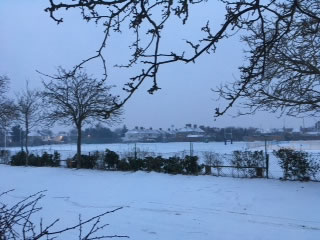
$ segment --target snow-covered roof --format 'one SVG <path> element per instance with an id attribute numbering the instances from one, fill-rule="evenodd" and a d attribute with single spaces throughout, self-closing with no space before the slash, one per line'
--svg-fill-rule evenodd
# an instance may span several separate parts
<path id="1" fill-rule="evenodd" d="M 184 133 L 193 132 L 204 133 L 204 131 L 198 127 L 192 127 L 186 126 L 177 130 L 179 131 L 177 132 Z"/>
<path id="2" fill-rule="evenodd" d="M 292 132 L 295 133 L 300 133 L 300 129 L 298 128 L 294 128 Z"/>
<path id="3" fill-rule="evenodd" d="M 316 136 L 320 135 L 320 132 L 316 132 L 315 131 L 311 132 L 307 132 L 304 134 L 309 135 Z"/>
<path id="4" fill-rule="evenodd" d="M 203 135 L 193 134 L 188 134 L 187 137 L 190 138 L 198 138 L 203 137 Z"/>
<path id="5" fill-rule="evenodd" d="M 262 134 L 268 134 L 272 133 L 272 130 L 270 129 L 265 129 L 261 128 L 256 131 L 260 132 Z"/>

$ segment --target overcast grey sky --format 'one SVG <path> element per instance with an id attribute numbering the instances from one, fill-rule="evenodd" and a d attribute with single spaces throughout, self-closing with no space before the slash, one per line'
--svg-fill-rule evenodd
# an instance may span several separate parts
<path id="1" fill-rule="evenodd" d="M 276 115 L 268 113 L 259 113 L 255 115 L 235 118 L 230 117 L 238 111 L 237 107 L 228 114 L 214 121 L 214 108 L 222 104 L 216 101 L 216 97 L 210 89 L 215 87 L 224 82 L 231 82 L 234 77 L 238 77 L 238 68 L 243 62 L 242 46 L 237 37 L 220 43 L 217 53 L 201 57 L 196 64 L 176 64 L 162 68 L 159 77 L 159 84 L 162 89 L 153 95 L 149 95 L 146 91 L 152 84 L 147 82 L 132 98 L 125 107 L 124 122 L 129 128 L 137 126 L 169 127 L 173 125 L 180 127 L 187 123 L 219 127 L 232 126 L 272 128 L 277 127 L 298 127 L 302 125 L 302 120 L 288 117 L 278 119 Z M 64 15 L 65 20 L 63 24 L 58 25 L 42 10 L 49 5 L 47 0 L 0 0 L 0 74 L 7 74 L 11 79 L 11 95 L 24 87 L 25 81 L 29 80 L 30 86 L 41 89 L 41 76 L 34 70 L 39 70 L 45 73 L 53 74 L 56 67 L 61 66 L 70 68 L 84 59 L 93 55 L 99 46 L 103 35 L 101 27 L 94 24 L 85 24 L 78 11 L 71 11 Z M 197 39 L 200 27 L 205 24 L 207 17 L 217 21 L 221 20 L 223 16 L 223 8 L 212 7 L 215 1 L 209 1 L 206 7 L 200 6 L 193 10 L 188 28 L 184 27 L 178 22 L 172 22 L 170 27 L 165 31 L 164 40 L 164 48 L 182 48 L 185 38 Z M 126 32 L 121 35 L 116 35 L 111 39 L 109 47 L 104 51 L 108 63 L 110 84 L 116 84 L 120 90 L 123 84 L 128 78 L 131 70 L 127 71 L 111 68 L 116 63 L 125 63 L 130 53 L 127 47 L 130 37 Z M 101 72 L 101 65 L 99 61 L 88 64 L 88 71 L 98 76 Z M 305 125 L 315 124 L 316 119 L 305 119 Z"/>

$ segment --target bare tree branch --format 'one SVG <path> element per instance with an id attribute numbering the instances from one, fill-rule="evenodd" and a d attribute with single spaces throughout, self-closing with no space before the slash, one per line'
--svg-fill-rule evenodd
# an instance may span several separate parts
<path id="1" fill-rule="evenodd" d="M 254 0 L 220 0 L 225 6 L 226 11 L 224 20 L 217 30 L 213 31 L 209 21 L 201 29 L 204 35 L 195 42 L 186 39 L 186 48 L 181 52 L 175 51 L 163 52 L 161 47 L 163 31 L 172 19 L 176 17 L 181 20 L 181 24 L 187 24 L 191 13 L 192 6 L 198 4 L 206 5 L 206 0 L 97 0 L 79 0 L 70 2 L 65 0 L 57 4 L 55 0 L 50 0 L 50 6 L 44 10 L 49 13 L 51 18 L 59 24 L 63 22 L 62 18 L 56 16 L 64 10 L 80 9 L 83 20 L 88 22 L 92 21 L 105 27 L 104 37 L 96 55 L 92 56 L 75 66 L 74 73 L 92 59 L 100 58 L 107 78 L 107 68 L 105 59 L 102 51 L 107 46 L 110 35 L 114 32 L 121 32 L 122 26 L 129 26 L 135 37 L 130 48 L 133 52 L 128 64 L 117 66 L 129 68 L 140 62 L 140 73 L 131 77 L 123 88 L 128 94 L 115 106 L 120 107 L 127 102 L 143 83 L 149 79 L 153 82 L 149 92 L 151 94 L 160 89 L 158 82 L 158 75 L 162 66 L 178 62 L 193 63 L 204 54 L 209 54 L 215 51 L 219 42 L 236 34 L 243 34 L 243 41 L 247 44 L 246 61 L 240 68 L 241 75 L 239 80 L 217 89 L 221 98 L 227 100 L 227 105 L 221 109 L 216 108 L 215 116 L 220 116 L 227 112 L 238 100 L 243 98 L 249 101 L 244 104 L 249 109 L 248 113 L 252 113 L 258 110 L 283 111 L 287 114 L 292 115 L 315 112 L 318 107 L 316 94 L 319 69 L 318 63 L 319 35 L 320 4 L 318 0 L 272 0 L 268 1 Z M 302 83 L 303 79 L 311 79 L 307 84 Z M 295 109 L 292 105 L 292 101 L 296 101 Z M 281 89 L 288 89 L 285 95 Z"/>
<path id="2" fill-rule="evenodd" d="M 9 87 L 8 87 L 10 79 L 6 76 L 1 76 L 0 74 L 0 128 L 6 130 L 7 127 L 9 127 L 11 121 L 15 119 L 17 115 L 16 107 L 13 101 L 6 96 L 7 90 L 8 92 Z"/>
<path id="3" fill-rule="evenodd" d="M 128 236 L 118 235 L 97 235 L 109 224 L 100 225 L 102 217 L 120 210 L 123 208 L 121 207 L 103 213 L 83 221 L 79 218 L 79 223 L 59 230 L 51 230 L 59 220 L 58 218 L 44 228 L 42 219 L 38 227 L 31 219 L 34 214 L 42 210 L 43 209 L 37 206 L 39 202 L 44 196 L 45 190 L 29 196 L 14 204 L 10 205 L 0 202 L 0 240 L 7 240 L 12 239 L 33 240 L 42 239 L 51 240 L 55 239 L 64 233 L 77 230 L 80 232 L 78 240 L 100 239 L 117 238 L 129 238 Z M 82 237 L 83 229 L 84 226 L 90 226 L 84 238 Z M 14 190 L 8 191 L 0 194 L 2 198 Z"/>
<path id="4" fill-rule="evenodd" d="M 28 149 L 29 141 L 29 135 L 32 130 L 42 124 L 44 120 L 43 115 L 43 111 L 41 103 L 41 97 L 39 91 L 30 89 L 27 80 L 26 85 L 26 90 L 17 94 L 17 100 L 16 106 L 18 114 L 17 120 L 20 125 L 24 126 L 25 149 L 26 147 L 26 165 L 28 165 L 28 157 L 29 153 Z"/>

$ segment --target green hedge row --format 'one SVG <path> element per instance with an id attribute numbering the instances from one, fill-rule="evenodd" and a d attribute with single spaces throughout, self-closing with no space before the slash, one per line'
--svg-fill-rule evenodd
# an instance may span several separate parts
<path id="1" fill-rule="evenodd" d="M 136 159 L 131 157 L 124 159 L 120 160 L 118 156 L 114 152 L 107 150 L 107 153 L 105 154 L 104 161 L 106 168 L 111 170 L 128 171 L 139 171 L 137 170 L 146 171 L 153 171 L 162 173 L 177 174 L 198 175 L 202 170 L 204 165 L 198 165 L 198 156 L 186 156 L 183 158 L 178 157 L 174 157 L 164 158 L 160 156 L 154 157 L 147 157 L 143 159 Z"/>
<path id="2" fill-rule="evenodd" d="M 40 157 L 39 155 L 29 154 L 28 159 L 28 165 L 31 166 L 35 166 L 39 167 L 44 166 L 56 167 L 60 166 L 60 154 L 56 151 L 55 150 L 54 154 L 49 154 L 45 151 Z M 26 166 L 27 156 L 26 152 L 22 151 L 21 151 L 11 157 L 11 165 L 14 166 Z"/>
<path id="3" fill-rule="evenodd" d="M 142 159 L 130 157 L 122 159 L 120 157 L 117 153 L 107 149 L 102 155 L 97 152 L 92 155 L 81 155 L 81 168 L 91 169 L 94 168 L 99 168 L 111 170 L 124 171 L 152 171 L 164 173 L 175 174 L 186 174 L 195 175 L 199 174 L 203 170 L 203 166 L 198 164 L 198 156 L 185 156 L 184 158 L 176 157 L 164 158 L 160 156 L 154 157 L 146 157 Z M 70 168 L 77 168 L 76 154 L 73 158 L 67 160 L 67 166 Z"/>

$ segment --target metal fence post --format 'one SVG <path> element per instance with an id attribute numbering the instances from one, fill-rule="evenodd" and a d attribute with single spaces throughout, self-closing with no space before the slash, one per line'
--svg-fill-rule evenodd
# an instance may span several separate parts
<path id="1" fill-rule="evenodd" d="M 193 144 L 194 143 L 190 142 L 190 156 L 193 156 Z"/>
<path id="2" fill-rule="evenodd" d="M 134 159 L 137 160 L 137 147 L 135 142 L 134 149 Z"/>
<path id="3" fill-rule="evenodd" d="M 266 154 L 266 178 L 269 178 L 269 154 Z"/>

